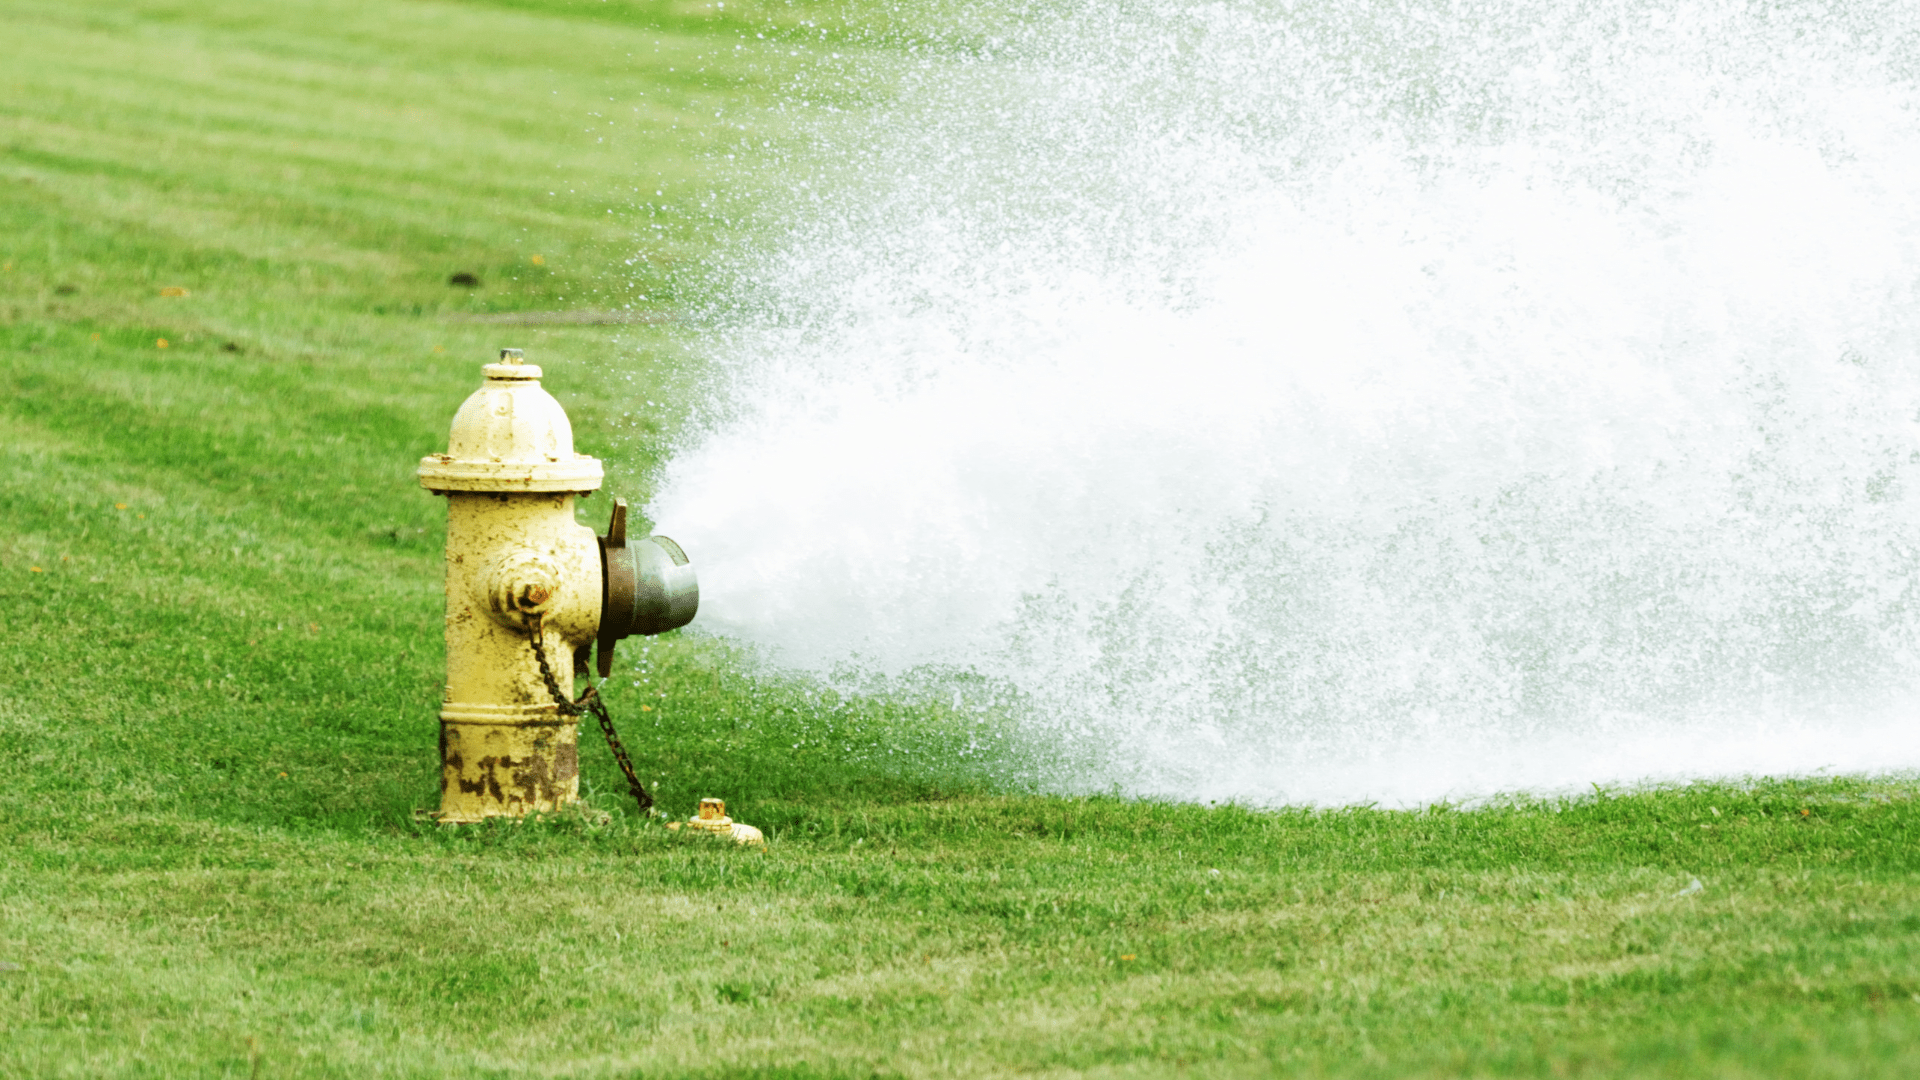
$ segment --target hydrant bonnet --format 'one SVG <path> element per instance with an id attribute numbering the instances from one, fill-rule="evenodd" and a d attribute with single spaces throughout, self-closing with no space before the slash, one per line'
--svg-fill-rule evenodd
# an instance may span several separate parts
<path id="1" fill-rule="evenodd" d="M 604 472 L 598 459 L 575 453 L 570 422 L 563 408 L 540 384 L 541 368 L 520 363 L 520 350 L 503 350 L 501 362 L 483 366 L 484 384 L 466 399 L 452 420 L 448 453 L 423 457 L 418 473 L 423 486 L 438 493 L 461 491 L 590 492 L 600 488 Z"/>

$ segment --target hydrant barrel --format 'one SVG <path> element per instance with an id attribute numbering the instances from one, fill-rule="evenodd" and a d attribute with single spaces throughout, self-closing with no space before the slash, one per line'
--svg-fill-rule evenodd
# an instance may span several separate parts
<path id="1" fill-rule="evenodd" d="M 422 486 L 449 499 L 445 562 L 447 674 L 441 712 L 442 794 L 439 821 L 462 822 L 559 810 L 578 800 L 578 719 L 561 714 L 547 686 L 528 635 L 536 617 L 550 671 L 562 693 L 571 699 L 576 657 L 583 661 L 602 620 L 601 554 L 596 534 L 574 520 L 574 498 L 600 488 L 603 472 L 600 461 L 574 452 L 570 423 L 558 402 L 540 385 L 541 369 L 523 363 L 517 350 L 504 350 L 500 362 L 484 366 L 485 382 L 462 404 L 452 424 L 448 452 L 422 458 L 418 473 Z"/>

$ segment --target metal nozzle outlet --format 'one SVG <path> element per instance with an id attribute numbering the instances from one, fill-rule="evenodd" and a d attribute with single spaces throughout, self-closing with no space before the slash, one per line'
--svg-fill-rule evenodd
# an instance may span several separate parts
<path id="1" fill-rule="evenodd" d="M 656 635 L 686 625 L 695 617 L 699 602 L 698 583 L 689 559 L 677 543 L 662 535 L 629 542 L 626 534 L 627 502 L 616 498 L 607 536 L 601 537 L 603 601 L 597 644 L 597 669 L 600 678 L 609 677 L 615 644 L 624 637 Z"/>

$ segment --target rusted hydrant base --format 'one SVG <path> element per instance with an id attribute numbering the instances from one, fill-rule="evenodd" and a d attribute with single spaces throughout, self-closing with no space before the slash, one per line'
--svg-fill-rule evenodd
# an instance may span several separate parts
<path id="1" fill-rule="evenodd" d="M 560 717 L 551 706 L 535 707 L 463 705 L 444 708 L 441 716 L 442 798 L 436 819 L 444 823 L 470 823 L 497 816 L 516 817 L 565 809 L 578 802 L 578 724 L 574 718 Z"/>

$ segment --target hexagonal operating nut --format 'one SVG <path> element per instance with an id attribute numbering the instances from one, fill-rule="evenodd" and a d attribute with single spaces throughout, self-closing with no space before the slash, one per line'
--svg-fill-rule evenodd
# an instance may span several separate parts
<path id="1" fill-rule="evenodd" d="M 502 625 L 523 631 L 528 629 L 528 616 L 538 614 L 543 616 L 553 609 L 561 595 L 562 575 L 554 560 L 540 552 L 522 550 L 506 554 L 495 560 L 477 582 L 480 598 L 493 618 Z"/>

